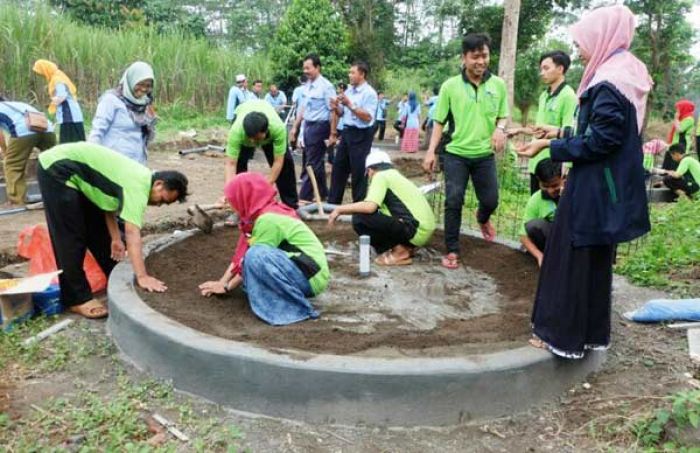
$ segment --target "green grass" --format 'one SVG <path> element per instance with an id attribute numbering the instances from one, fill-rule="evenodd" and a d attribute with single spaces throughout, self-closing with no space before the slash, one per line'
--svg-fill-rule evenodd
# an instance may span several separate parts
<path id="1" fill-rule="evenodd" d="M 652 230 L 648 235 L 641 239 L 628 251 L 624 245 L 620 247 L 619 261 L 616 272 L 629 278 L 633 283 L 643 286 L 651 286 L 671 291 L 675 296 L 697 296 L 700 275 L 700 204 L 686 199 L 681 199 L 677 204 L 651 204 L 651 218 Z"/>

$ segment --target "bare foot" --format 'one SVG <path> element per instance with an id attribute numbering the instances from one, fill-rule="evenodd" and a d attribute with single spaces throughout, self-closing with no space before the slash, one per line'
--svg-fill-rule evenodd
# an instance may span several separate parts
<path id="1" fill-rule="evenodd" d="M 533 335 L 531 339 L 529 339 L 528 343 L 532 346 L 536 348 L 547 350 L 548 349 L 548 345 L 544 341 L 537 337 L 537 336 Z"/>
<path id="2" fill-rule="evenodd" d="M 86 318 L 91 319 L 97 319 L 107 317 L 108 313 L 107 307 L 102 303 L 95 299 L 90 300 L 82 304 L 69 307 L 69 311 L 80 315 Z"/>

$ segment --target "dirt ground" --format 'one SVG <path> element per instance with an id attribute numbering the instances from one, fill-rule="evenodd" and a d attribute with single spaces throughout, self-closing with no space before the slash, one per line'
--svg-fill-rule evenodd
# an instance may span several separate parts
<path id="1" fill-rule="evenodd" d="M 224 227 L 210 235 L 198 234 L 150 257 L 146 263 L 151 272 L 167 281 L 169 288 L 166 294 L 141 292 L 141 297 L 155 309 L 195 329 L 233 340 L 251 342 L 281 350 L 288 349 L 339 354 L 370 353 L 385 355 L 387 349 L 395 349 L 397 354 L 448 355 L 497 350 L 524 343 L 529 336 L 529 313 L 536 283 L 536 264 L 523 253 L 498 244 L 486 244 L 483 240 L 462 236 L 462 247 L 465 252 L 464 271 L 454 278 L 454 272 L 443 272 L 439 266 L 443 237 L 437 233 L 428 247 L 419 250 L 412 266 L 388 269 L 373 265 L 373 276 L 363 280 L 357 278 L 357 238 L 349 224 L 339 224 L 332 228 L 319 222 L 311 225 L 325 246 L 351 255 L 345 256 L 331 255 L 329 265 L 333 277 L 327 291 L 313 300 L 321 315 L 319 319 L 281 327 L 271 327 L 257 319 L 249 308 L 244 294 L 240 289 L 228 296 L 205 298 L 198 293 L 197 286 L 204 281 L 218 278 L 228 264 L 238 235 L 236 229 Z M 207 263 L 207 266 L 192 266 L 192 263 Z"/>
<path id="2" fill-rule="evenodd" d="M 688 377 L 700 377 L 700 372 L 688 357 L 685 332 L 652 325 L 639 325 L 626 320 L 619 315 L 651 298 L 664 297 L 662 292 L 630 286 L 624 279 L 616 277 L 614 285 L 613 344 L 603 369 L 551 402 L 519 414 L 504 414 L 503 418 L 474 421 L 457 426 L 401 428 L 362 426 L 312 425 L 293 420 L 270 419 L 231 411 L 187 395 L 176 394 L 165 399 L 150 392 L 128 394 L 144 412 L 158 411 L 178 421 L 180 428 L 194 437 L 203 430 L 202 425 L 230 431 L 232 436 L 215 444 L 208 439 L 197 445 L 171 439 L 165 446 L 173 451 L 226 451 L 231 445 L 242 451 L 327 452 L 353 452 L 578 451 L 640 451 L 631 433 L 633 422 L 665 402 L 662 398 L 675 390 L 688 389 Z M 15 426 L 0 434 L 6 441 L 35 429 L 55 447 L 65 446 L 74 433 L 59 427 L 44 434 L 42 426 L 66 412 L 65 405 L 53 410 L 55 400 L 76 403 L 86 393 L 108 400 L 123 390 L 125 380 L 142 388 L 149 388 L 150 379 L 124 362 L 109 341 L 104 322 L 78 320 L 73 326 L 38 345 L 36 353 L 43 353 L 54 366 L 38 369 L 20 365 L 14 357 L 0 357 L 0 411 L 8 413 Z M 224 177 L 221 158 L 198 156 L 185 160 L 170 152 L 160 151 L 152 153 L 151 162 L 156 169 L 174 168 L 184 170 L 190 178 L 193 202 L 210 202 L 219 195 Z M 42 212 L 35 212 L 3 217 L 0 221 L 0 252 L 5 262 L 18 260 L 12 256 L 18 232 L 26 225 L 42 221 Z M 148 209 L 146 231 L 156 233 L 185 228 L 187 224 L 185 210 L 188 204 Z M 55 363 L 61 357 L 68 357 L 63 365 Z M 88 411 L 90 406 L 80 406 L 79 413 Z M 29 451 L 27 446 L 13 451 Z"/>

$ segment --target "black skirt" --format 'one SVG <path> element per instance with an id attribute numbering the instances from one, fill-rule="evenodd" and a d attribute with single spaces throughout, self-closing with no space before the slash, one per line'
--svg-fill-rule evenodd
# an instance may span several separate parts
<path id="1" fill-rule="evenodd" d="M 70 122 L 72 123 L 62 123 L 60 126 L 60 143 L 70 143 L 74 142 L 85 141 L 86 137 L 85 136 L 84 125 L 82 122 L 76 123 Z"/>
<path id="2" fill-rule="evenodd" d="M 615 245 L 605 245 L 582 247 L 572 247 L 571 213 L 572 209 L 570 199 L 565 192 L 559 203 L 551 235 L 547 241 L 532 315 L 533 333 L 547 344 L 552 353 L 567 358 L 582 358 L 586 349 L 606 349 L 610 341 L 612 278 L 612 269 L 615 253 Z"/>

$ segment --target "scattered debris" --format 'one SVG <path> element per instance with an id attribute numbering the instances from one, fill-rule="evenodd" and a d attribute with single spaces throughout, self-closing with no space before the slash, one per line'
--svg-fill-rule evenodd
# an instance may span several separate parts
<path id="1" fill-rule="evenodd" d="M 36 335 L 24 340 L 23 345 L 25 346 L 29 346 L 34 343 L 39 342 L 56 333 L 64 329 L 73 323 L 73 319 L 65 319 L 61 321 L 44 330 Z"/>
<path id="2" fill-rule="evenodd" d="M 189 442 L 190 438 L 181 431 L 174 426 L 174 423 L 168 420 L 159 414 L 155 413 L 152 415 L 153 419 L 159 423 L 167 429 L 170 433 L 183 442 Z"/>

